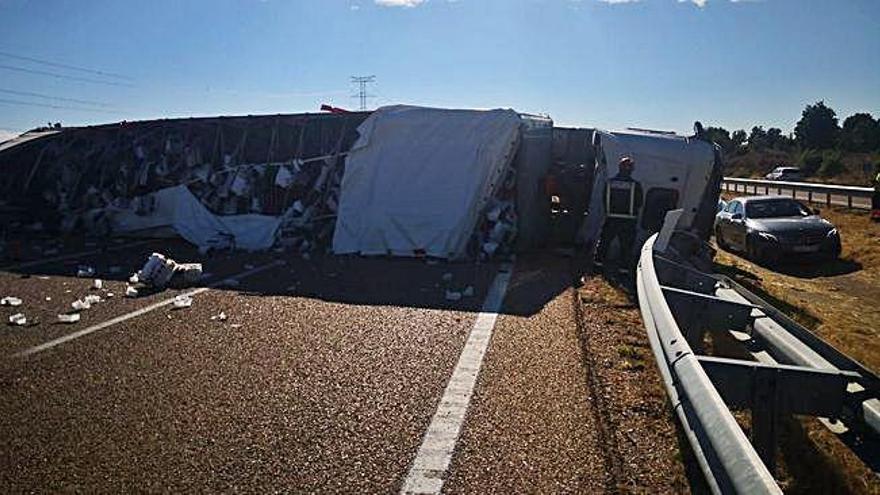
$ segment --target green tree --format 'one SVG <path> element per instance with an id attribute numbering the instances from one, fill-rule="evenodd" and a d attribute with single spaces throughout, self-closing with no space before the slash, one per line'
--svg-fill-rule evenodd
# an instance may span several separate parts
<path id="1" fill-rule="evenodd" d="M 837 116 L 833 109 L 825 105 L 823 100 L 813 105 L 808 105 L 802 113 L 802 117 L 795 126 L 794 134 L 799 145 L 806 149 L 828 149 L 834 147 L 838 139 L 839 129 Z"/>
<path id="2" fill-rule="evenodd" d="M 751 150 L 759 150 L 767 148 L 769 144 L 767 133 L 763 128 L 763 126 L 754 126 L 751 130 L 748 139 L 748 145 Z"/>
<path id="3" fill-rule="evenodd" d="M 741 129 L 733 132 L 731 136 L 732 146 L 738 150 L 747 140 L 747 135 L 745 131 Z"/>
<path id="4" fill-rule="evenodd" d="M 708 139 L 720 146 L 723 151 L 728 154 L 735 150 L 734 149 L 729 132 L 725 129 L 721 127 L 709 127 L 705 129 L 705 133 Z"/>
<path id="5" fill-rule="evenodd" d="M 846 118 L 844 121 L 840 139 L 842 148 L 848 151 L 861 152 L 868 152 L 880 149 L 880 123 L 867 113 L 856 113 Z"/>

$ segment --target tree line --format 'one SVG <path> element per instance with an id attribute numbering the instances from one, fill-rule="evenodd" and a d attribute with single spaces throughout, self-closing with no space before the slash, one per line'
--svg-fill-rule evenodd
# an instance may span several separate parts
<path id="1" fill-rule="evenodd" d="M 729 157 L 748 153 L 775 150 L 796 155 L 796 162 L 807 175 L 831 176 L 840 173 L 844 167 L 842 157 L 844 153 L 871 153 L 880 152 L 880 119 L 876 119 L 869 113 L 855 113 L 847 117 L 841 126 L 835 111 L 822 101 L 811 105 L 807 105 L 795 127 L 793 133 L 785 135 L 780 128 L 771 127 L 765 130 L 763 126 L 754 126 L 749 133 L 742 129 L 731 132 L 721 127 L 708 127 L 705 131 L 707 136 L 722 148 Z"/>

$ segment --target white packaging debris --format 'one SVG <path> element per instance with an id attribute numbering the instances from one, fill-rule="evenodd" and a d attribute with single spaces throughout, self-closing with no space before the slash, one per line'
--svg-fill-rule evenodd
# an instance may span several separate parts
<path id="1" fill-rule="evenodd" d="M 462 297 L 462 293 L 457 291 L 453 291 L 447 290 L 445 294 L 445 296 L 446 300 L 451 301 L 459 301 Z"/>
<path id="2" fill-rule="evenodd" d="M 88 278 L 94 276 L 95 272 L 94 268 L 90 266 L 84 265 L 79 265 L 77 273 L 77 277 L 84 278 Z"/>
<path id="3" fill-rule="evenodd" d="M 80 313 L 72 313 L 68 314 L 57 314 L 58 322 L 61 323 L 72 324 L 80 321 L 81 317 Z"/>
<path id="4" fill-rule="evenodd" d="M 103 288 L 103 281 L 100 279 L 95 279 L 93 284 L 93 288 L 97 290 L 99 290 Z"/>
<path id="5" fill-rule="evenodd" d="M 90 302 L 83 300 L 77 300 L 70 304 L 74 311 L 81 311 L 87 309 L 89 309 L 91 306 Z"/>
<path id="6" fill-rule="evenodd" d="M 173 305 L 175 309 L 180 309 L 188 307 L 192 305 L 193 300 L 191 296 L 187 294 L 183 294 L 176 296 L 173 300 Z"/>
<path id="7" fill-rule="evenodd" d="M 112 292 L 108 292 L 106 295 L 107 298 L 112 298 L 114 297 L 114 293 Z"/>
<path id="8" fill-rule="evenodd" d="M 20 298 L 9 296 L 0 299 L 0 306 L 19 306 L 22 304 L 22 300 Z"/>
<path id="9" fill-rule="evenodd" d="M 153 253 L 148 259 L 143 268 L 129 279 L 132 284 L 140 282 L 159 289 L 164 288 L 170 284 L 177 286 L 194 284 L 201 280 L 203 273 L 203 269 L 201 263 L 179 263 L 159 253 Z"/>
<path id="10" fill-rule="evenodd" d="M 213 321 L 214 320 L 224 321 L 228 318 L 225 312 L 220 311 L 222 312 L 218 315 L 211 316 L 211 318 L 209 318 Z"/>
<path id="11" fill-rule="evenodd" d="M 152 253 L 144 266 L 137 274 L 139 281 L 151 286 L 162 289 L 167 285 L 174 273 L 176 262 L 159 253 Z"/>
<path id="12" fill-rule="evenodd" d="M 126 287 L 126 289 L 125 296 L 128 297 L 133 298 L 138 296 L 138 290 L 130 285 Z"/>
<path id="13" fill-rule="evenodd" d="M 181 278 L 188 286 L 196 283 L 202 279 L 203 273 L 202 264 L 198 263 L 182 263 L 177 265 L 175 272 L 175 277 L 180 273 Z"/>
<path id="14" fill-rule="evenodd" d="M 26 324 L 27 320 L 24 314 L 20 313 L 13 314 L 9 318 L 9 324 L 21 326 Z"/>

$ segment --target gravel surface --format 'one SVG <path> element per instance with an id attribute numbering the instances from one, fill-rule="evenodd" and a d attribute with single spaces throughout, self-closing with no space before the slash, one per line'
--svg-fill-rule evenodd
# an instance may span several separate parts
<path id="1" fill-rule="evenodd" d="M 70 259 L 0 273 L 0 296 L 14 296 L 22 299 L 22 305 L 17 307 L 0 306 L 0 356 L 6 356 L 32 346 L 113 318 L 177 295 L 181 290 L 169 289 L 158 291 L 142 287 L 138 298 L 123 298 L 128 277 L 142 267 L 151 252 L 160 251 L 181 262 L 200 260 L 204 262 L 204 269 L 213 275 L 204 282 L 217 280 L 244 271 L 244 265 L 265 263 L 268 259 L 267 255 L 247 256 L 240 253 L 219 255 L 206 258 L 199 256 L 196 250 L 183 242 L 165 241 L 122 250 L 76 257 Z M 91 294 L 100 296 L 104 301 L 81 312 L 81 321 L 73 324 L 57 324 L 57 315 L 71 311 L 70 303 Z M 20 312 L 28 318 L 28 325 L 21 327 L 7 325 L 8 316 Z M 79 278 L 76 274 L 79 265 L 86 265 L 96 269 L 95 277 Z M 95 278 L 102 278 L 103 290 L 92 289 Z M 111 267 L 118 267 L 118 273 L 111 273 Z M 75 254 L 82 250 L 66 251 Z"/>
<path id="2" fill-rule="evenodd" d="M 540 312 L 530 317 L 503 316 L 498 323 L 445 490 L 449 493 L 677 493 L 689 492 L 675 427 L 636 307 L 624 295 L 599 278 L 589 278 L 584 288 L 571 289 L 573 260 L 542 256 L 520 259 L 512 285 L 529 281 L 547 292 L 517 291 L 505 303 L 514 314 L 518 307 L 531 307 L 535 301 L 550 300 Z M 559 292 L 561 285 L 568 285 L 567 291 Z"/>
<path id="3" fill-rule="evenodd" d="M 304 292 L 310 290 L 309 278 L 290 266 L 241 285 L 241 292 L 213 290 L 196 297 L 192 308 L 181 310 L 162 309 L 18 362 L 4 361 L 0 415 L 0 436 L 7 442 L 0 460 L 0 491 L 289 491 L 388 492 L 398 488 L 445 386 L 475 316 L 473 312 L 419 307 L 421 293 L 396 295 L 402 301 L 415 296 L 416 304 L 383 306 L 323 301 L 313 297 L 271 295 L 291 280 L 300 280 Z M 400 271 L 387 259 L 370 269 L 358 265 L 352 273 L 376 281 Z M 409 279 L 395 290 L 412 292 L 412 286 L 432 286 L 440 277 Z M 469 267 L 453 265 L 454 281 L 474 275 Z M 230 317 L 226 321 L 210 320 L 222 310 Z M 328 289 L 323 296 L 329 300 L 342 298 Z M 353 290 L 353 281 L 346 279 L 340 289 Z M 486 292 L 478 289 L 474 299 L 481 300 Z M 432 270 L 441 268 L 414 261 Z"/>
<path id="4" fill-rule="evenodd" d="M 604 491 L 606 485 L 602 451 L 589 403 L 590 394 L 581 360 L 569 293 L 556 294 L 556 288 L 571 284 L 570 260 L 552 257 L 520 258 L 511 283 L 512 294 L 506 301 L 505 312 L 517 313 L 520 308 L 533 306 L 535 300 L 552 299 L 540 312 L 530 317 L 503 315 L 497 324 L 491 346 L 487 354 L 455 457 L 444 490 L 449 493 L 594 493 Z M 515 290 L 521 284 L 544 287 L 546 292 Z"/>
<path id="5" fill-rule="evenodd" d="M 0 439 L 0 492 L 242 491 L 247 492 L 397 492 L 408 470 L 499 265 L 433 262 L 428 260 L 318 256 L 307 259 L 241 253 L 203 257 L 183 242 L 159 243 L 0 272 L 0 294 L 23 298 L 21 308 L 0 308 Z M 577 292 L 572 287 L 572 260 L 553 256 L 530 256 L 519 259 L 444 488 L 449 492 L 686 492 L 672 423 L 634 306 L 595 278 Z M 9 354 L 169 298 L 178 292 L 171 289 L 133 299 L 122 299 L 126 278 L 155 250 L 184 262 L 202 262 L 214 281 L 278 259 L 284 263 L 271 270 L 195 296 L 192 307 L 177 311 L 167 306 L 26 358 L 8 358 Z M 54 324 L 56 314 L 87 293 L 105 294 L 112 290 L 116 297 L 84 312 L 82 322 L 71 325 Z M 93 280 L 74 277 L 79 263 L 95 266 L 106 290 L 89 290 Z M 38 323 L 24 328 L 5 326 L 6 317 L 20 311 Z M 445 294 L 473 287 L 474 296 L 451 302 Z M 68 252 L 95 249 L 85 241 L 69 241 Z M 109 274 L 110 266 L 121 266 L 121 273 Z"/>
<path id="6" fill-rule="evenodd" d="M 696 465 L 690 462 L 689 447 L 686 441 L 679 438 L 674 415 L 669 407 L 663 386 L 637 306 L 621 291 L 613 287 L 600 277 L 587 278 L 574 296 L 581 317 L 579 330 L 582 350 L 591 372 L 591 381 L 598 392 L 593 402 L 597 415 L 602 418 L 605 458 L 613 485 L 611 491 L 619 493 L 684 493 L 690 491 L 689 478 L 699 485 L 701 478 Z"/>

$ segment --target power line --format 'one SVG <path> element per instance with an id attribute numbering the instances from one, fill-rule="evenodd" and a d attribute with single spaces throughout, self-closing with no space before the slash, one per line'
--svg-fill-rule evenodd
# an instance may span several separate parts
<path id="1" fill-rule="evenodd" d="M 368 98 L 374 97 L 374 95 L 367 94 L 366 88 L 368 83 L 375 82 L 375 75 L 369 76 L 351 76 L 351 80 L 359 85 L 359 91 L 357 95 L 353 95 L 351 96 L 359 98 L 360 106 L 360 111 L 365 111 L 367 108 L 366 102 Z"/>
<path id="2" fill-rule="evenodd" d="M 52 100 L 62 101 L 102 107 L 109 107 L 109 104 L 100 102 L 63 97 L 54 96 L 31 92 L 6 89 L 0 88 L 0 92 L 20 96 L 24 96 L 40 98 Z"/>
<path id="3" fill-rule="evenodd" d="M 119 112 L 117 109 L 117 111 L 106 109 L 60 105 L 45 103 L 31 102 L 15 100 L 11 100 L 0 98 L 0 104 L 8 104 L 28 106 L 57 109 L 84 111 L 106 113 L 114 114 Z"/>
<path id="4" fill-rule="evenodd" d="M 10 53 L 4 51 L 0 51 L 0 55 L 10 58 L 26 61 L 43 65 L 72 70 L 99 75 L 107 77 L 122 79 L 133 81 L 133 78 L 125 75 L 104 71 L 55 62 L 48 61 L 26 56 L 18 55 Z"/>
<path id="5" fill-rule="evenodd" d="M 0 69 L 20 72 L 39 75 L 43 75 L 56 78 L 76 81 L 115 86 L 133 87 L 134 85 L 129 83 L 110 81 L 105 81 L 94 79 L 60 74 L 47 71 L 11 66 L 0 64 Z"/>

